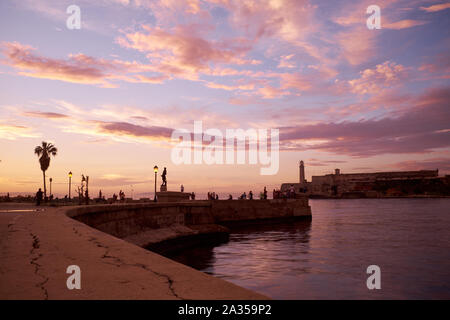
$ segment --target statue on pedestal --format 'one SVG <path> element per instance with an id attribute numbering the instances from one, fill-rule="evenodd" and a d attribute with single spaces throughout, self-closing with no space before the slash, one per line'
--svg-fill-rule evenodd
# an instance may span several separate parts
<path id="1" fill-rule="evenodd" d="M 161 192 L 167 191 L 167 180 L 166 176 L 167 174 L 167 170 L 165 166 L 163 172 L 161 175 L 162 179 L 162 183 L 160 189 Z"/>
<path id="2" fill-rule="evenodd" d="M 163 183 L 162 184 L 162 185 L 167 186 L 167 180 L 166 176 L 167 174 L 167 170 L 165 166 L 162 174 L 163 175 L 161 175 Z"/>

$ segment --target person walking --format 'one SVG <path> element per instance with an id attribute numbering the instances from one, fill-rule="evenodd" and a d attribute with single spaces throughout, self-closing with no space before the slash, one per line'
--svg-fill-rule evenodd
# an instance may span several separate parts
<path id="1" fill-rule="evenodd" d="M 40 187 L 36 194 L 36 205 L 39 206 L 40 206 L 41 203 L 43 198 L 43 193 L 41 189 Z"/>

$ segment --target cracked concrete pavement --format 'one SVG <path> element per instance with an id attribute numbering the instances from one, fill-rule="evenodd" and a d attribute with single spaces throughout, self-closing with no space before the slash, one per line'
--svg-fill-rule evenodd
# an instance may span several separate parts
<path id="1" fill-rule="evenodd" d="M 66 216 L 64 212 L 68 208 L 56 208 L 42 207 L 43 211 L 11 211 L 15 210 L 35 210 L 35 206 L 24 204 L 0 204 L 0 299 L 168 299 L 267 299 L 267 297 L 198 271 L 127 242 L 89 227 Z M 69 290 L 66 285 L 67 278 L 71 275 L 65 272 L 70 265 L 78 265 L 81 270 L 81 290 Z"/>

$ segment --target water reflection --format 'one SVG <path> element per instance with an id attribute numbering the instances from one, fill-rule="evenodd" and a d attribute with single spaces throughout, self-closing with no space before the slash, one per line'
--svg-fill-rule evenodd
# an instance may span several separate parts
<path id="1" fill-rule="evenodd" d="M 261 224 L 233 227 L 228 242 L 216 246 L 208 242 L 202 242 L 200 246 L 172 255 L 171 258 L 249 289 L 265 294 L 274 299 L 450 299 L 450 199 L 351 199 L 345 200 L 311 200 L 313 215 L 312 221 Z M 373 264 L 379 265 L 382 273 L 382 290 L 368 290 L 366 284 L 367 276 L 366 267 Z"/>
<path id="2" fill-rule="evenodd" d="M 228 241 L 217 245 L 204 244 L 178 252 L 165 255 L 170 258 L 199 270 L 224 278 L 228 278 L 230 274 L 241 279 L 252 278 L 266 278 L 283 271 L 283 266 L 293 263 L 299 272 L 309 272 L 304 262 L 308 262 L 308 256 L 311 225 L 311 221 L 295 221 L 287 223 L 253 224 L 231 226 L 231 233 Z M 241 273 L 242 268 L 246 269 L 248 273 Z M 229 244 L 237 244 L 236 246 Z"/>

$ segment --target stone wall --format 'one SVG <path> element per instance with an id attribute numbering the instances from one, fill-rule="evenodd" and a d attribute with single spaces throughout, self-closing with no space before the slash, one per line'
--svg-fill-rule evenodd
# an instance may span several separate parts
<path id="1" fill-rule="evenodd" d="M 181 237 L 210 234 L 220 234 L 229 231 L 220 224 L 229 224 L 234 222 L 251 221 L 268 219 L 311 218 L 311 209 L 308 203 L 308 199 L 305 197 L 300 199 L 276 200 L 238 200 L 192 201 L 173 203 L 119 204 L 115 205 L 101 205 L 75 208 L 68 210 L 67 215 L 96 229 L 131 242 L 141 246 L 145 246 Z"/>
<path id="2" fill-rule="evenodd" d="M 236 200 L 212 201 L 212 211 L 216 223 L 227 223 L 241 221 L 282 218 L 306 216 L 311 216 L 311 209 L 308 203 L 307 196 L 300 199 L 287 199 L 265 200 Z"/>

